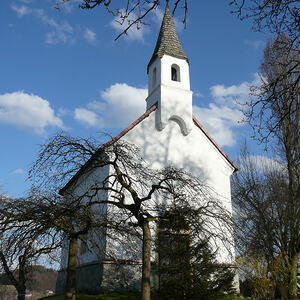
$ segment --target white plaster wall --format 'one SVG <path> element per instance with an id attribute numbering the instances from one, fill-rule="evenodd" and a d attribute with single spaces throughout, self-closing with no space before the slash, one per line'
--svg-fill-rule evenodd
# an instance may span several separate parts
<path id="1" fill-rule="evenodd" d="M 200 178 L 206 179 L 208 183 L 222 201 L 224 206 L 231 212 L 231 203 L 230 176 L 234 169 L 196 125 L 193 124 L 193 129 L 189 135 L 183 135 L 179 124 L 173 120 L 169 120 L 166 128 L 160 131 L 156 127 L 156 121 L 159 111 L 157 110 L 129 132 L 123 137 L 125 140 L 138 146 L 142 155 L 146 161 L 150 162 L 152 167 L 159 169 L 171 164 L 179 168 L 183 168 Z M 221 263 L 231 263 L 230 254 L 234 254 L 234 250 L 231 246 L 230 253 L 223 247 L 222 243 L 219 243 L 220 250 L 218 258 Z M 230 233 L 228 233 L 229 238 L 232 238 Z"/>
<path id="2" fill-rule="evenodd" d="M 190 89 L 189 66 L 186 60 L 180 59 L 168 55 L 164 55 L 161 59 L 161 84 L 186 90 L 190 90 Z M 171 80 L 171 67 L 174 63 L 175 64 L 179 66 L 180 70 L 180 82 Z"/>
<path id="3" fill-rule="evenodd" d="M 86 264 L 90 263 L 95 262 L 104 257 L 103 252 L 105 252 L 106 244 L 106 238 L 103 234 L 103 231 L 99 229 L 99 231 L 90 232 L 87 238 L 90 240 L 94 239 L 95 243 L 88 242 L 87 245 L 86 250 L 83 254 L 81 250 L 83 246 L 81 241 L 78 242 L 78 265 Z M 100 168 L 95 169 L 88 173 L 80 177 L 78 181 L 73 186 L 68 189 L 67 194 L 69 198 L 79 198 L 90 189 L 91 185 L 95 183 L 104 180 L 108 176 L 109 172 L 109 166 L 104 167 L 100 169 Z M 67 267 L 68 259 L 68 242 L 66 239 L 63 244 L 62 250 L 61 263 L 61 269 L 65 269 Z M 101 220 L 101 216 L 106 215 L 107 211 L 107 204 L 98 204 L 92 207 L 99 216 L 99 220 Z M 107 199 L 107 192 L 103 191 L 99 191 L 93 200 L 100 200 Z M 83 198 L 83 202 L 91 200 L 90 198 Z M 97 244 L 97 247 L 94 245 Z"/>
<path id="4" fill-rule="evenodd" d="M 170 164 L 179 168 L 183 168 L 201 179 L 205 179 L 218 196 L 222 201 L 224 206 L 231 212 L 230 177 L 234 169 L 197 126 L 193 124 L 193 129 L 189 135 L 182 135 L 182 130 L 179 124 L 173 120 L 169 120 L 166 127 L 162 130 L 157 130 L 156 121 L 159 112 L 157 110 L 122 137 L 127 141 L 136 145 L 140 150 L 143 157 L 151 164 L 152 168 L 160 169 Z M 136 251 L 131 251 L 131 247 L 135 248 L 135 241 L 133 241 L 129 247 L 125 247 L 127 236 L 119 236 L 117 240 L 109 237 L 99 237 L 99 246 L 105 248 L 108 254 L 121 259 L 140 259 L 141 244 L 137 240 L 136 243 Z M 103 179 L 110 172 L 108 167 L 105 169 L 97 169 L 87 176 L 81 177 L 74 190 L 77 195 L 79 195 L 86 191 L 95 181 Z M 223 263 L 232 263 L 232 256 L 234 256 L 234 250 L 232 246 L 229 250 L 220 242 L 215 245 L 220 248 L 218 260 Z M 100 256 L 98 250 L 92 249 L 92 251 L 79 255 L 79 260 L 80 264 L 84 264 L 99 261 Z M 118 217 L 119 209 L 109 206 L 108 211 L 110 217 Z M 62 260 L 62 268 L 66 268 L 67 258 L 67 254 L 64 249 L 64 257 Z M 99 199 L 109 196 L 108 194 L 99 194 Z M 227 232 L 230 239 L 232 234 Z M 152 232 L 154 238 L 154 229 Z"/>
<path id="5" fill-rule="evenodd" d="M 155 88 L 160 84 L 167 85 L 172 87 L 179 88 L 187 90 L 190 90 L 190 85 L 189 66 L 187 61 L 180 59 L 167 55 L 163 55 L 162 59 L 156 58 L 149 67 L 148 78 L 148 95 L 150 95 Z M 180 82 L 171 80 L 171 66 L 174 64 L 178 65 L 180 69 Z M 155 67 L 157 71 L 156 82 L 155 86 L 153 83 L 153 71 Z"/>
<path id="6" fill-rule="evenodd" d="M 150 95 L 157 86 L 159 86 L 159 85 L 161 81 L 161 64 L 159 59 L 155 59 L 156 60 L 150 65 L 148 75 L 148 96 Z M 156 67 L 156 81 L 154 84 L 153 79 L 153 72 Z"/>
<path id="7" fill-rule="evenodd" d="M 157 58 L 150 66 L 149 69 L 148 88 L 149 94 L 146 100 L 146 109 L 149 109 L 153 104 L 158 103 L 158 115 L 156 119 L 156 124 L 158 129 L 161 130 L 166 126 L 169 119 L 172 118 L 181 124 L 182 133 L 185 135 L 189 134 L 193 127 L 192 114 L 192 91 L 190 91 L 189 66 L 187 62 L 184 60 L 165 55 L 161 59 Z M 171 80 L 171 68 L 175 64 L 180 68 L 180 81 L 175 81 Z M 156 69 L 157 76 L 156 85 L 153 81 L 153 70 Z"/>

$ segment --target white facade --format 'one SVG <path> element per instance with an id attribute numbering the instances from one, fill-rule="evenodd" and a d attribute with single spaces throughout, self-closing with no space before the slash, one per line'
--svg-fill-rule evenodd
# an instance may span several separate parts
<path id="1" fill-rule="evenodd" d="M 197 124 L 192 114 L 192 93 L 189 86 L 189 66 L 186 61 L 166 55 L 161 58 L 157 58 L 149 68 L 149 95 L 146 100 L 146 110 L 156 103 L 157 108 L 120 138 L 138 147 L 142 156 L 153 169 L 161 169 L 169 165 L 184 169 L 208 184 L 212 190 L 215 196 L 231 214 L 232 209 L 231 202 L 230 177 L 235 170 L 233 164 Z M 75 190 L 81 195 L 95 182 L 109 175 L 109 168 L 95 171 L 86 178 L 81 177 Z M 128 259 L 125 249 L 120 246 L 112 239 L 103 236 L 101 245 L 106 253 L 113 253 L 119 259 Z M 233 264 L 234 252 L 233 247 L 225 248 L 220 242 L 219 246 L 218 259 L 220 263 Z M 99 261 L 99 253 L 87 252 L 79 254 L 79 264 L 87 264 Z M 174 65 L 179 66 L 180 82 L 171 79 L 171 70 Z M 111 214 L 115 213 L 117 209 L 111 207 L 106 211 Z M 153 85 L 153 71 L 156 67 L 156 81 Z M 228 240 L 232 238 L 229 232 Z M 157 198 L 156 202 L 161 201 Z"/>

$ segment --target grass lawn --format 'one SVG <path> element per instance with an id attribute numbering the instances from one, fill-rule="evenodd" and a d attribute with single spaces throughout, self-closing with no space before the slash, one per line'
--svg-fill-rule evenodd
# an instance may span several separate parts
<path id="1" fill-rule="evenodd" d="M 140 293 L 125 293 L 109 292 L 109 293 L 97 295 L 89 295 L 81 294 L 77 295 L 76 299 L 79 300 L 139 300 Z M 247 298 L 232 296 L 228 296 L 221 298 L 215 300 L 251 300 L 251 298 Z M 39 300 L 64 300 L 64 296 L 60 295 L 61 296 L 52 296 L 40 298 Z M 156 300 L 165 300 L 167 299 L 160 298 L 156 296 L 155 296 L 151 299 Z"/>
<path id="2" fill-rule="evenodd" d="M 77 300 L 138 300 L 139 298 L 139 293 L 126 293 L 111 292 L 107 293 L 98 295 L 92 295 L 78 294 L 76 297 Z M 60 296 L 50 296 L 41 298 L 38 300 L 64 300 L 64 296 L 62 295 L 58 295 Z"/>

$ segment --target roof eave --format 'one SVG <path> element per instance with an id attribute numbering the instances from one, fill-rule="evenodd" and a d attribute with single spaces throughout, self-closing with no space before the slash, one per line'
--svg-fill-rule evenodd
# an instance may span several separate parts
<path id="1" fill-rule="evenodd" d="M 183 59 L 187 61 L 188 65 L 189 63 L 189 59 L 187 57 L 183 57 L 178 55 L 174 55 L 166 53 L 165 53 L 161 56 L 157 54 L 153 54 L 153 55 L 150 60 L 147 66 L 147 74 L 149 74 L 149 69 L 152 63 L 154 62 L 156 58 L 160 58 L 160 60 L 163 56 L 164 55 L 168 55 L 179 59 Z"/>

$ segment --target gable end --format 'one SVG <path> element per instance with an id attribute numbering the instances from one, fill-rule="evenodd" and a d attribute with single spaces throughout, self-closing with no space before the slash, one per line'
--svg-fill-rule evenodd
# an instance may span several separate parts
<path id="1" fill-rule="evenodd" d="M 209 134 L 201 124 L 196 118 L 193 114 L 193 121 L 195 125 L 199 128 L 210 141 L 221 154 L 229 163 L 234 169 L 234 172 L 238 171 L 238 168 L 234 163 L 229 157 L 221 148 L 216 142 Z"/>

